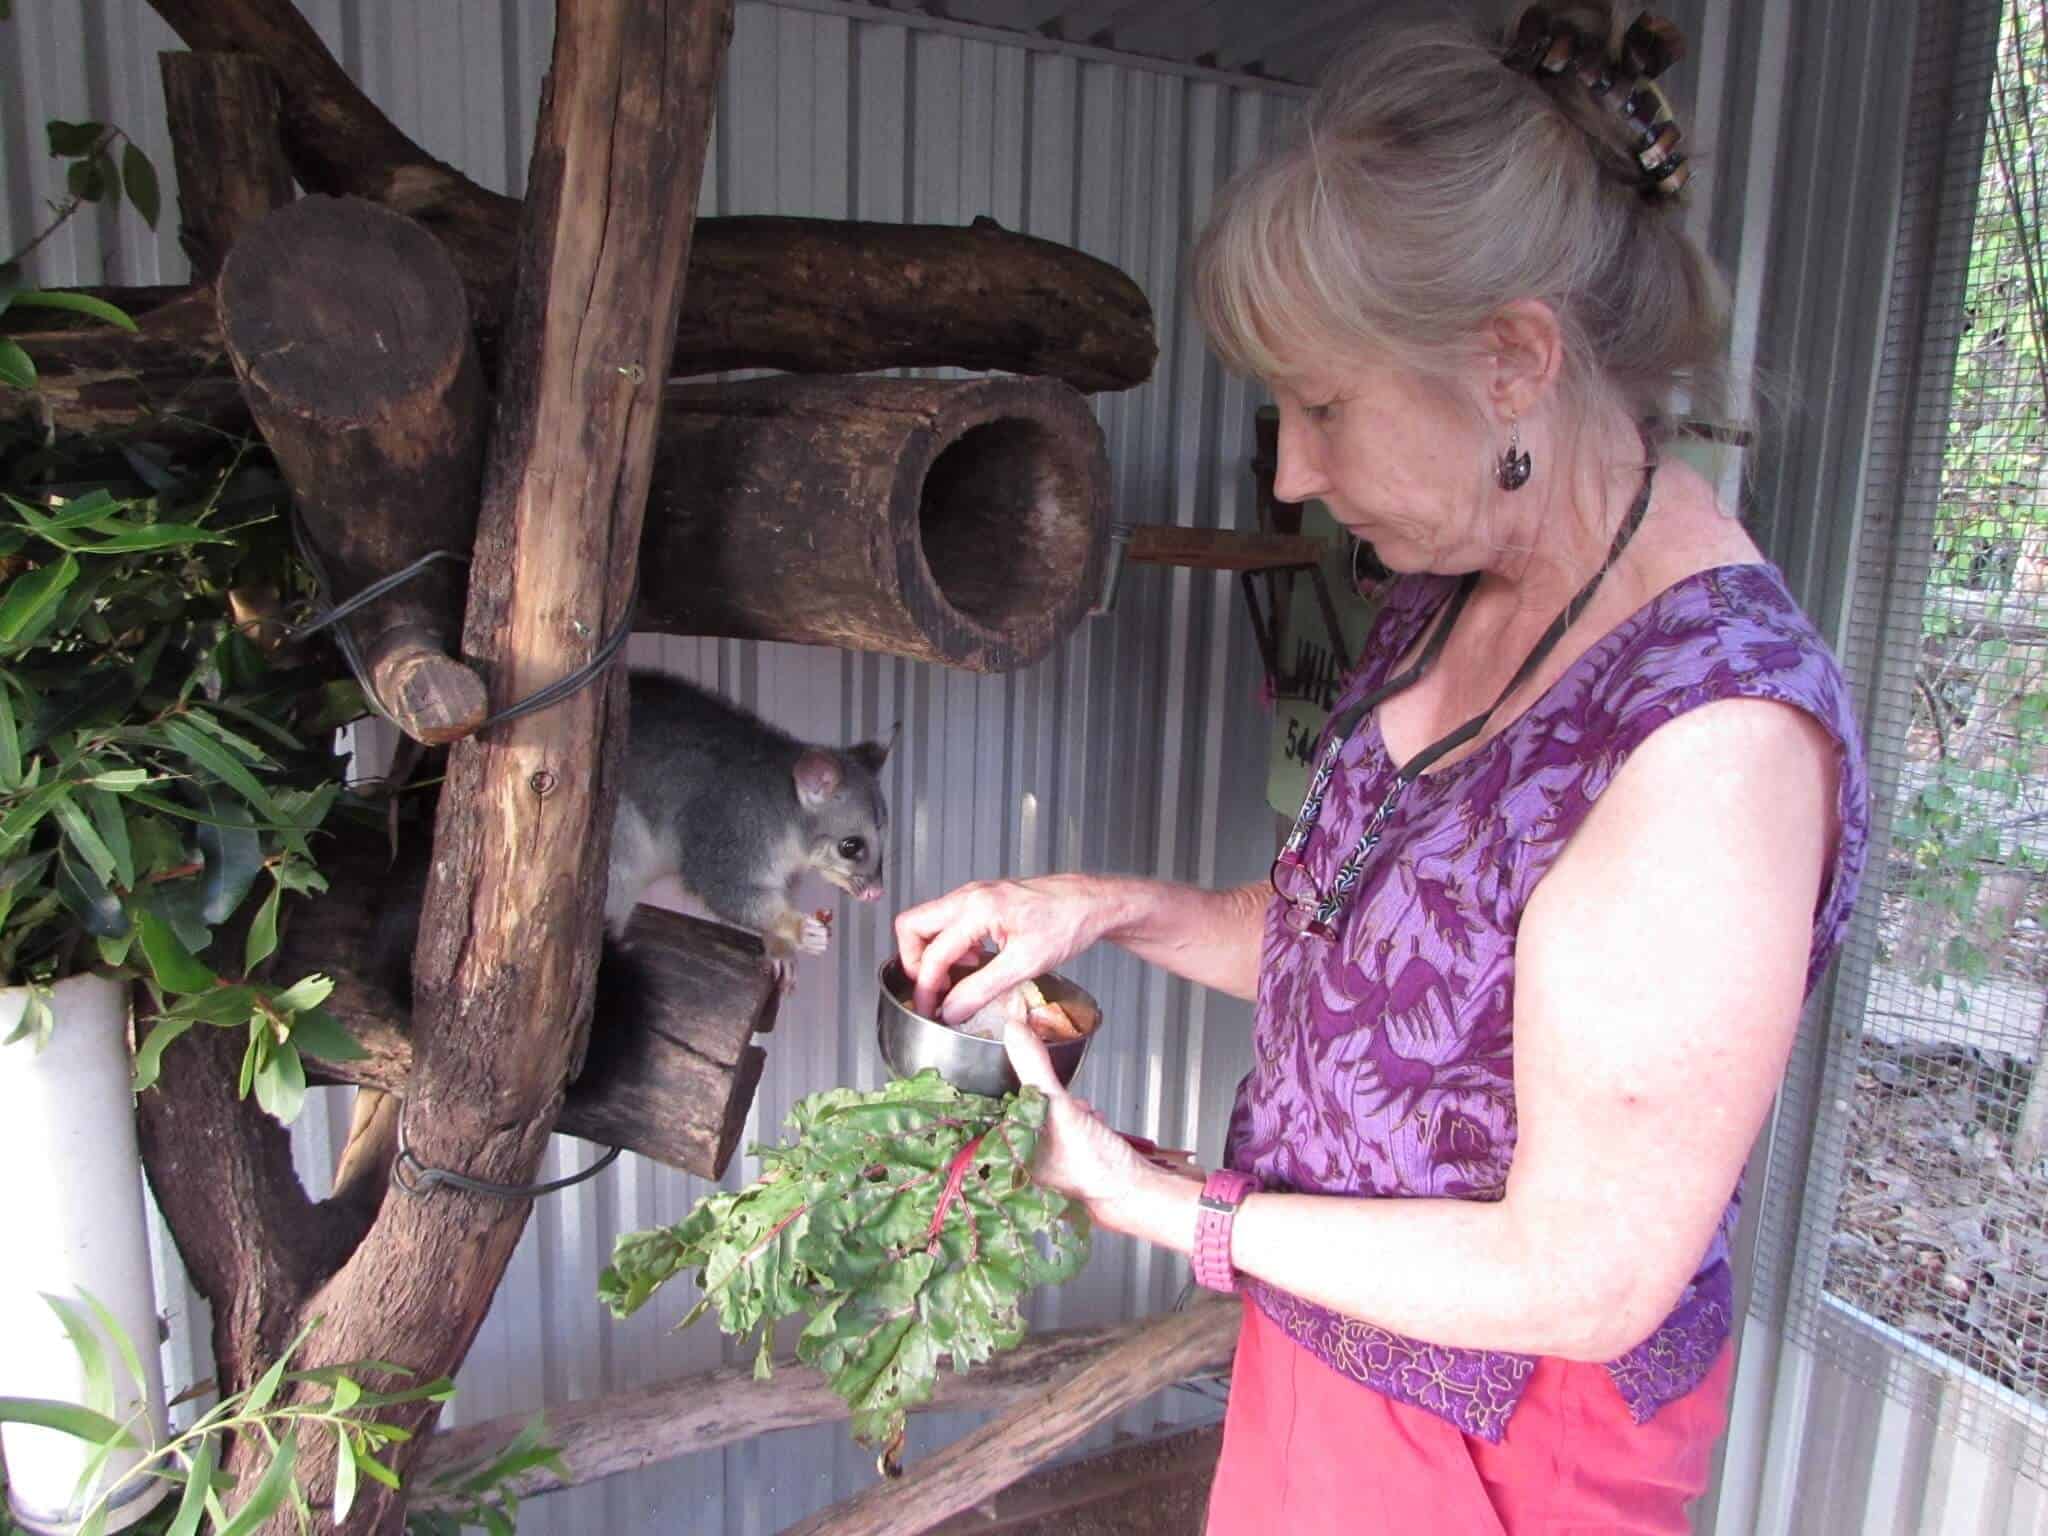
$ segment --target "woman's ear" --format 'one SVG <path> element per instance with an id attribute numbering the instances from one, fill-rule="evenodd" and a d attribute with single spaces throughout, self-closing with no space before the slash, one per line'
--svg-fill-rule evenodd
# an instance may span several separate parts
<path id="1" fill-rule="evenodd" d="M 1564 365 L 1562 325 L 1551 306 L 1538 299 L 1520 299 L 1502 306 L 1487 323 L 1484 339 L 1492 373 L 1486 385 L 1488 405 L 1509 421 L 1528 418 L 1550 396 Z"/>

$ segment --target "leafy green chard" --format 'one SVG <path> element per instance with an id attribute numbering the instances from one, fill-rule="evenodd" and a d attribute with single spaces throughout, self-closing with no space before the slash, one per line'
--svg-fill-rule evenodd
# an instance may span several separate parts
<path id="1" fill-rule="evenodd" d="M 854 1437 L 879 1451 L 885 1472 L 897 1470 L 907 1410 L 931 1399 L 942 1358 L 960 1372 L 1018 1344 L 1027 1333 L 1020 1304 L 1032 1288 L 1069 1279 L 1087 1260 L 1086 1210 L 1030 1180 L 1028 1170 L 1047 1111 L 1047 1100 L 1033 1088 L 999 1100 L 961 1093 L 929 1071 L 869 1094 L 841 1088 L 804 1098 L 792 1111 L 793 1143 L 753 1149 L 765 1171 L 745 1189 L 708 1196 L 675 1226 L 623 1235 L 599 1284 L 600 1299 L 620 1318 L 629 1315 L 675 1275 L 693 1271 L 702 1296 L 681 1326 L 711 1310 L 723 1332 L 742 1339 L 759 1331 L 756 1374 L 769 1375 L 774 1323 L 802 1315 L 797 1358 L 821 1371 L 851 1410 Z"/>

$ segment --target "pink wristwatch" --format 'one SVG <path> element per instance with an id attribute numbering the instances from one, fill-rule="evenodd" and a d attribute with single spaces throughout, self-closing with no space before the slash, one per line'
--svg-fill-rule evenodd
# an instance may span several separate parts
<path id="1" fill-rule="evenodd" d="M 1231 1258 L 1232 1227 L 1238 1210 L 1246 1196 L 1257 1188 L 1256 1180 L 1246 1173 L 1225 1169 L 1212 1172 L 1205 1182 L 1198 1203 L 1197 1223 L 1192 1256 L 1193 1278 L 1201 1287 L 1228 1294 L 1237 1290 L 1237 1273 Z"/>

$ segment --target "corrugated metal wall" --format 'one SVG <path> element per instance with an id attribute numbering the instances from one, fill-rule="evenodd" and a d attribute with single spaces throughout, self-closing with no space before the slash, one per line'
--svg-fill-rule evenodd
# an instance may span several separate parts
<path id="1" fill-rule="evenodd" d="M 980 213 L 1114 260 L 1144 284 L 1161 318 L 1161 364 L 1152 385 L 1097 402 L 1109 437 L 1119 518 L 1209 525 L 1249 520 L 1249 391 L 1207 362 L 1179 299 L 1180 260 L 1216 186 L 1279 131 L 1288 93 L 865 12 L 836 0 L 741 3 L 704 210 L 961 222 Z M 1273 825 L 1261 802 L 1265 746 L 1250 636 L 1222 579 L 1136 570 L 1118 606 L 1029 673 L 987 680 L 880 659 L 735 643 L 643 641 L 639 657 L 719 685 L 796 732 L 831 741 L 905 728 L 887 783 L 896 815 L 890 909 L 977 876 L 1090 866 L 1222 883 L 1263 873 Z M 1736 280 L 1737 346 L 1792 385 L 1783 422 L 1751 465 L 1758 531 L 1824 625 L 1845 613 L 1892 239 L 1892 192 L 1883 183 L 1919 0 L 1675 0 L 1664 7 L 1697 43 L 1674 84 L 1705 155 L 1692 218 Z M 1935 1416 L 1912 1414 L 1763 1321 L 1749 1321 L 1721 1491 L 1699 1525 L 1721 1533 L 2047 1531 L 2040 1492 L 1943 1430 L 1941 1392 L 1923 1394 Z M 591 1302 L 593 1281 L 616 1231 L 678 1217 L 701 1191 L 696 1182 L 630 1158 L 587 1190 L 543 1203 L 462 1376 L 455 1423 L 666 1379 L 721 1360 L 716 1335 L 665 1333 L 681 1304 L 617 1327 Z M 518 191 L 550 40 L 551 0 L 304 0 L 303 8 L 369 94 L 426 145 L 491 186 Z M 60 189 L 39 143 L 48 116 L 120 122 L 169 170 L 155 60 L 175 39 L 134 0 L 28 0 L 0 30 L 0 251 L 18 245 Z M 1110 953 L 1077 968 L 1107 1004 L 1112 1028 L 1088 1066 L 1088 1092 L 1123 1124 L 1216 1155 L 1227 1096 L 1246 1058 L 1246 1009 L 1157 979 Z M 531 1532 L 774 1531 L 870 1477 L 839 1429 L 786 1434 L 532 1504 L 522 1526 Z M 829 1083 L 876 1083 L 868 982 L 887 938 L 875 914 L 848 912 L 833 957 L 808 964 L 772 1045 L 753 1132 L 771 1136 L 793 1098 Z M 42 248 L 35 273 L 49 283 L 175 281 L 184 274 L 170 221 L 152 238 L 131 215 L 92 211 Z M 1168 1305 L 1183 1269 L 1107 1238 L 1085 1276 L 1040 1304 L 1038 1326 L 1099 1322 Z M 173 1380 L 207 1374 L 204 1307 L 167 1282 Z M 1807 1087 L 1787 1097 L 1773 1157 L 1801 1159 L 1822 1039 L 1809 1038 Z M 315 1104 L 298 1137 L 314 1184 L 332 1162 L 346 1107 Z M 1124 1426 L 1212 1413 L 1206 1400 L 1174 1393 Z M 914 1453 L 962 1432 L 952 1418 L 918 1426 Z M 559 1143 L 547 1171 L 569 1172 L 590 1149 Z"/>
<path id="2" fill-rule="evenodd" d="M 849 15 L 844 7 L 740 5 L 703 210 L 962 223 L 980 214 L 1113 260 L 1145 286 L 1160 320 L 1161 358 L 1152 384 L 1096 402 L 1108 437 L 1118 519 L 1222 526 L 1250 520 L 1250 392 L 1207 360 L 1181 300 L 1181 260 L 1219 182 L 1272 138 L 1288 107 L 1287 93 Z M 1089 622 L 1040 667 L 1002 679 L 801 647 L 641 639 L 639 657 L 714 684 L 809 739 L 847 741 L 903 727 L 886 779 L 894 816 L 887 911 L 974 878 L 1086 867 L 1223 883 L 1263 876 L 1272 845 L 1255 649 L 1228 577 L 1130 570 L 1113 616 Z M 650 1383 L 717 1364 L 725 1356 L 708 1325 L 674 1337 L 680 1298 L 620 1326 L 595 1306 L 594 1282 L 618 1231 L 679 1218 L 704 1190 L 698 1181 L 629 1156 L 592 1186 L 541 1202 L 466 1367 L 451 1424 Z M 368 93 L 428 148 L 494 188 L 519 190 L 550 40 L 550 0 L 345 3 L 313 0 L 302 7 Z M 0 250 L 17 245 L 60 189 L 39 144 L 43 119 L 98 117 L 131 130 L 169 175 L 155 54 L 177 42 L 143 5 L 33 2 L 0 27 L 0 130 L 6 134 Z M 1247 1008 L 1149 975 L 1116 951 L 1075 967 L 1104 1003 L 1107 1025 L 1085 1071 L 1085 1090 L 1119 1125 L 1217 1156 L 1231 1087 L 1249 1060 Z M 526 1533 L 774 1532 L 873 1476 L 838 1427 L 773 1437 L 530 1504 L 520 1523 Z M 844 908 L 831 957 L 807 963 L 773 1037 L 751 1132 L 772 1136 L 793 1099 L 831 1084 L 876 1085 L 871 979 L 887 943 L 881 914 Z M 38 254 L 42 281 L 177 281 L 184 275 L 169 217 L 153 239 L 133 216 L 96 212 L 76 220 Z M 1185 1268 L 1107 1236 L 1083 1276 L 1038 1304 L 1037 1327 L 1099 1323 L 1169 1306 Z M 205 1309 L 169 1283 L 174 1381 L 206 1375 Z M 345 1102 L 309 1107 L 298 1137 L 311 1182 L 322 1182 L 347 1124 Z M 1215 1411 L 1208 1400 L 1180 1392 L 1128 1418 L 1126 1429 Z M 969 1424 L 957 1417 L 916 1427 L 913 1455 L 956 1436 Z M 580 1167 L 593 1149 L 558 1140 L 545 1177 Z"/>

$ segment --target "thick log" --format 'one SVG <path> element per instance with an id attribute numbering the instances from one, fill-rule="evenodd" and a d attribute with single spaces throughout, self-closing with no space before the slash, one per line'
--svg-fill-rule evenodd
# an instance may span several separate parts
<path id="1" fill-rule="evenodd" d="M 588 665 L 608 632 L 627 615 L 658 417 L 715 96 L 732 24 L 731 0 L 562 0 L 533 157 L 469 593 L 463 651 L 484 670 L 494 707 L 511 703 Z M 407 1143 L 423 1164 L 502 1184 L 530 1184 L 551 1136 L 588 1020 L 626 692 L 618 673 L 450 750 L 415 969 L 416 1050 L 403 1119 Z M 468 1351 L 523 1229 L 531 1203 L 437 1188 L 418 1197 L 385 1200 L 374 1225 L 334 1280 L 296 1310 L 325 1316 L 301 1363 L 314 1366 L 368 1357 L 393 1361 L 429 1378 L 453 1372 Z M 389 1492 L 364 1486 L 348 1528 L 395 1534 L 404 1512 Z M 318 1512 L 332 1479 L 333 1453 L 316 1435 L 301 1456 L 302 1487 Z M 433 1407 L 407 1408 L 391 1416 L 415 1432 L 432 1420 Z M 246 1483 L 257 1458 L 238 1446 L 232 1469 Z M 402 1476 L 418 1451 L 416 1439 L 392 1448 Z"/>
<path id="2" fill-rule="evenodd" d="M 1155 346 L 1143 292 L 1116 268 L 1070 248 L 977 221 L 973 226 L 896 225 L 766 217 L 703 220 L 689 275 L 692 304 L 680 322 L 672 377 L 755 367 L 807 373 L 862 373 L 886 369 L 954 367 L 1049 376 L 1085 392 L 1130 388 L 1148 378 Z M 76 431 L 114 429 L 154 422 L 175 400 L 182 416 L 231 428 L 243 418 L 214 326 L 190 337 L 135 337 L 51 321 L 46 311 L 12 311 L 0 318 L 0 333 L 22 344 L 38 362 L 42 392 L 60 422 Z M 86 289 L 132 311 L 161 306 L 163 289 Z M 503 299 L 468 288 L 471 309 L 488 317 Z M 494 354 L 498 333 L 486 319 L 477 333 L 486 356 Z"/>
<path id="3" fill-rule="evenodd" d="M 1241 1303 L 1204 1296 L 1184 1310 L 1160 1315 L 1047 1390 L 906 1470 L 900 1479 L 882 1482 L 787 1529 L 783 1536 L 917 1536 L 939 1521 L 989 1497 L 1075 1443 L 1122 1410 L 1176 1381 L 1216 1369 L 1230 1361 L 1241 1318 Z"/>
<path id="4" fill-rule="evenodd" d="M 293 198 L 294 190 L 279 131 L 279 102 L 275 76 L 262 61 L 243 54 L 166 52 L 159 57 L 179 200 L 179 239 L 198 282 L 212 282 L 241 233 Z"/>
<path id="5" fill-rule="evenodd" d="M 1052 243 L 1004 232 L 985 220 L 966 230 L 750 218 L 706 221 L 699 229 L 675 343 L 678 374 L 761 366 L 821 372 L 952 366 L 1053 374 L 1084 390 L 1129 388 L 1149 378 L 1157 353 L 1150 307 L 1141 289 L 1115 267 Z M 355 85 L 289 0 L 150 0 L 190 48 L 250 52 L 272 66 L 284 92 L 286 154 L 306 191 L 365 197 L 417 218 L 447 244 L 486 328 L 507 311 L 507 276 L 519 205 L 485 190 L 408 139 Z"/>
<path id="6" fill-rule="evenodd" d="M 797 641 L 902 655 L 984 672 L 1004 672 L 1037 661 L 1079 620 L 1100 592 L 1109 525 L 1108 467 L 1100 428 L 1080 395 L 1049 380 L 790 379 L 671 389 L 664 406 L 661 450 L 643 543 L 639 628 L 669 632 Z"/>
<path id="7" fill-rule="evenodd" d="M 218 285 L 222 328 L 243 392 L 293 491 L 307 541 L 324 570 L 328 598 L 336 603 L 437 549 L 466 556 L 473 542 L 486 413 L 481 369 L 465 318 L 460 281 L 441 246 L 415 222 L 358 199 L 308 197 L 279 209 L 241 235 Z M 381 708 L 408 734 L 431 745 L 473 732 L 487 714 L 484 688 L 473 672 L 451 657 L 465 585 L 459 564 L 442 561 L 345 621 Z"/>
<path id="8" fill-rule="evenodd" d="M 751 1366 L 721 1369 L 548 1410 L 548 1442 L 560 1448 L 567 1477 L 539 1467 L 517 1477 L 508 1486 L 522 1498 L 575 1486 L 778 1431 L 846 1420 L 850 1411 L 821 1374 L 788 1358 L 778 1361 L 769 1381 L 758 1381 Z M 1144 1334 L 1147 1322 L 1102 1328 L 1065 1330 L 1037 1336 L 964 1374 L 942 1368 L 934 1397 L 916 1412 L 996 1412 L 1036 1398 L 1068 1373 Z M 532 1414 L 522 1413 L 432 1435 L 415 1470 L 423 1481 L 492 1459 L 525 1427 Z M 418 1511 L 440 1507 L 432 1497 L 415 1502 Z"/>
<path id="9" fill-rule="evenodd" d="M 751 1037 L 772 1027 L 782 991 L 757 937 L 710 922 L 644 906 L 635 912 L 624 956 L 609 952 L 599 976 L 589 1052 L 563 1103 L 556 1131 L 608 1146 L 618 1146 L 709 1179 L 722 1177 L 743 1132 L 766 1056 Z M 365 1055 L 345 1061 L 309 1060 L 309 1080 L 406 1095 L 416 1058 L 409 1008 L 394 987 L 406 968 L 376 961 L 391 946 L 380 928 L 389 912 L 417 912 L 418 865 L 386 872 L 373 845 L 322 852 L 329 893 L 292 913 L 275 964 L 280 976 L 326 973 L 337 983 L 328 1006 L 351 1030 Z M 623 960 L 626 979 L 610 974 Z"/>

